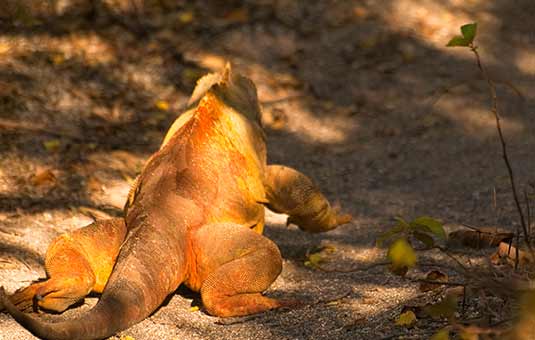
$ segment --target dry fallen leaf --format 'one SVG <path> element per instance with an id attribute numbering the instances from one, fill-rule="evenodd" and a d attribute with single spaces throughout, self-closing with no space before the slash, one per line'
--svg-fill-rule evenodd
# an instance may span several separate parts
<path id="1" fill-rule="evenodd" d="M 510 244 L 505 242 L 501 242 L 498 247 L 498 251 L 491 256 L 491 262 L 495 264 L 499 264 L 500 260 L 505 260 L 508 264 L 514 265 L 516 258 L 516 254 L 517 250 L 515 246 L 510 245 Z M 534 259 L 532 257 L 529 252 L 518 249 L 518 262 L 519 266 L 525 266 L 529 264 L 534 263 Z"/>
<path id="2" fill-rule="evenodd" d="M 502 242 L 507 242 L 513 239 L 514 234 L 510 232 L 502 231 L 492 227 L 483 227 L 476 230 L 458 230 L 450 233 L 448 239 L 450 244 L 458 244 L 477 249 L 497 246 Z"/>
<path id="3" fill-rule="evenodd" d="M 38 169 L 35 174 L 30 177 L 30 180 L 33 185 L 36 186 L 52 185 L 56 184 L 57 180 L 55 175 L 54 174 L 51 169 L 47 168 L 45 169 Z"/>
<path id="4" fill-rule="evenodd" d="M 426 275 L 426 280 L 430 281 L 443 282 L 448 282 L 448 275 L 437 270 L 429 271 Z M 426 282 L 421 282 L 419 287 L 420 291 L 425 292 L 433 290 L 441 287 L 441 285 L 439 284 L 430 283 Z"/>

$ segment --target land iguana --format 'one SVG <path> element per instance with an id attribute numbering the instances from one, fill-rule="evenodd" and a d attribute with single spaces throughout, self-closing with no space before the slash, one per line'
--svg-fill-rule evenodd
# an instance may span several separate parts
<path id="1" fill-rule="evenodd" d="M 14 319 L 36 336 L 46 339 L 99 339 L 108 337 L 137 323 L 149 316 L 182 284 L 200 293 L 203 306 L 209 314 L 221 317 L 242 316 L 290 305 L 291 301 L 273 299 L 262 294 L 282 271 L 282 261 L 278 246 L 262 235 L 264 224 L 264 206 L 289 216 L 288 221 L 309 232 L 325 232 L 350 221 L 352 217 L 333 208 L 309 178 L 294 169 L 279 165 L 267 165 L 265 137 L 261 122 L 261 113 L 254 84 L 248 78 L 232 73 L 228 65 L 223 72 L 206 75 L 199 80 L 190 100 L 190 109 L 178 117 L 169 130 L 160 149 L 150 157 L 134 184 L 126 202 L 124 218 L 99 221 L 54 239 L 47 252 L 45 263 L 48 279 L 31 285 L 8 297 L 0 288 L 0 303 Z M 23 311 L 37 306 L 59 313 L 91 292 L 103 293 L 94 307 L 77 318 L 54 323 L 45 322 Z"/>

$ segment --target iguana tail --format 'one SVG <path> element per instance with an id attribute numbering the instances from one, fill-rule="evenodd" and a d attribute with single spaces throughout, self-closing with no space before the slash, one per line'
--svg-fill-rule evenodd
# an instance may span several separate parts
<path id="1" fill-rule="evenodd" d="M 183 243 L 175 239 L 171 232 L 150 227 L 137 229 L 132 231 L 122 248 L 115 268 L 99 301 L 91 310 L 74 319 L 58 322 L 45 322 L 31 315 L 19 311 L 11 302 L 1 287 L 0 290 L 0 302 L 15 320 L 37 337 L 45 339 L 75 339 L 79 340 L 100 339 L 106 338 L 139 322 L 146 318 L 157 309 L 169 294 L 175 290 L 184 278 L 185 262 Z"/>
<path id="2" fill-rule="evenodd" d="M 45 322 L 29 314 L 18 310 L 11 302 L 7 296 L 3 288 L 0 288 L 0 299 L 5 308 L 12 316 L 15 320 L 37 337 L 44 339 L 81 339 L 102 339 L 112 335 L 118 331 L 127 327 L 129 323 L 125 323 L 122 317 L 116 317 L 121 314 L 121 309 L 125 307 L 120 304 L 99 302 L 97 306 L 81 318 L 77 319 L 54 323 Z"/>

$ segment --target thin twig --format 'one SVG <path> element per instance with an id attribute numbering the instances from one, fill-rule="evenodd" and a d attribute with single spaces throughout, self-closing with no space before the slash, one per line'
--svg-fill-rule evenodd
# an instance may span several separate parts
<path id="1" fill-rule="evenodd" d="M 526 205 L 527 217 L 528 236 L 530 239 L 531 237 L 531 215 L 530 200 L 526 189 L 524 189 L 524 196 Z M 528 241 L 529 243 L 529 238 Z"/>
<path id="2" fill-rule="evenodd" d="M 497 129 L 502 149 L 502 156 L 507 168 L 512 189 L 515 203 L 519 214 L 524 235 L 525 243 L 533 256 L 534 252 L 529 241 L 528 232 L 523 211 L 520 204 L 516 187 L 513 170 L 509 160 L 506 143 L 503 134 L 501 126 L 497 102 L 497 98 L 495 85 L 488 75 L 487 71 L 482 64 L 477 48 L 472 42 L 469 47 L 475 55 L 478 67 L 483 76 L 486 80 L 492 100 L 492 106 L 491 110 L 494 115 Z"/>
<path id="3" fill-rule="evenodd" d="M 463 270 L 465 272 L 467 272 L 468 269 L 466 267 L 463 263 L 454 256 L 448 252 L 449 251 L 445 248 L 440 246 L 435 246 L 431 248 L 430 249 L 436 249 L 440 250 L 440 251 L 451 259 L 455 261 L 459 267 L 460 266 Z"/>
<path id="4" fill-rule="evenodd" d="M 481 232 L 478 227 L 476 227 L 466 223 L 461 223 L 461 225 L 467 228 L 477 232 Z M 483 231 L 482 233 L 484 233 Z"/>

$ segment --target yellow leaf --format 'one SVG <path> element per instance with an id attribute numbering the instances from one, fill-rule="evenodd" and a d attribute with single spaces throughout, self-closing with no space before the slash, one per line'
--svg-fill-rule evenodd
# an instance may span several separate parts
<path id="1" fill-rule="evenodd" d="M 315 253 L 308 255 L 308 263 L 309 261 L 312 266 L 317 266 L 321 264 L 324 260 L 320 253 Z"/>
<path id="2" fill-rule="evenodd" d="M 460 339 L 465 340 L 479 340 L 480 338 L 477 331 L 470 331 L 470 329 L 469 328 L 461 331 L 459 335 Z M 529 338 L 524 338 L 526 339 L 530 338 L 528 337 Z"/>
<path id="3" fill-rule="evenodd" d="M 164 111 L 168 111 L 169 109 L 169 103 L 167 101 L 163 100 L 158 100 L 155 102 L 155 106 L 160 110 Z"/>
<path id="4" fill-rule="evenodd" d="M 434 334 L 431 338 L 431 340 L 449 340 L 449 331 L 445 329 L 441 329 L 440 331 Z"/>
<path id="5" fill-rule="evenodd" d="M 183 11 L 178 14 L 178 19 L 182 24 L 186 24 L 191 23 L 194 19 L 194 15 L 193 11 Z"/>
<path id="6" fill-rule="evenodd" d="M 120 338 L 120 340 L 135 340 L 135 338 L 131 336 L 126 335 L 122 335 Z"/>
<path id="7" fill-rule="evenodd" d="M 416 316 L 414 312 L 410 310 L 408 310 L 401 314 L 400 314 L 396 320 L 396 325 L 401 326 L 408 328 L 413 326 L 416 322 L 417 320 Z"/>
<path id="8" fill-rule="evenodd" d="M 401 274 L 403 275 L 407 269 L 412 268 L 416 263 L 416 254 L 414 250 L 407 240 L 403 238 L 399 238 L 393 242 L 390 246 L 387 254 L 388 258 L 391 262 L 391 268 L 394 273 Z"/>
<path id="9" fill-rule="evenodd" d="M 199 311 L 199 306 L 194 306 L 190 307 L 190 312 L 195 312 Z"/>
<path id="10" fill-rule="evenodd" d="M 54 152 L 58 150 L 60 146 L 60 140 L 56 139 L 53 139 L 43 142 L 43 145 L 47 151 L 52 152 Z"/>

